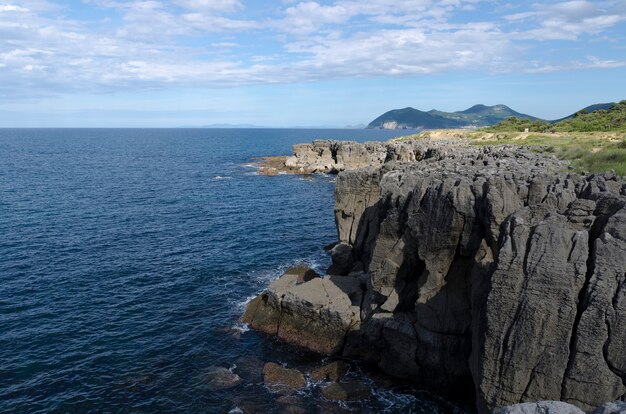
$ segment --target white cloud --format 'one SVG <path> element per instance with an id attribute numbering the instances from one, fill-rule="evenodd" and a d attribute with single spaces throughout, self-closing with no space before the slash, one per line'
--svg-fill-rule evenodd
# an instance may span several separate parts
<path id="1" fill-rule="evenodd" d="M 508 21 L 515 22 L 523 21 L 536 24 L 535 28 L 520 31 L 516 37 L 521 39 L 544 40 L 575 40 L 584 34 L 598 34 L 626 20 L 626 2 L 622 1 L 614 2 L 591 2 L 583 0 L 576 0 L 549 4 L 535 4 L 532 11 L 513 14 L 505 17 Z"/>
<path id="2" fill-rule="evenodd" d="M 110 19 L 104 24 L 65 18 L 68 9 L 45 0 L 21 0 L 19 4 L 0 4 L 0 12 L 11 16 L 0 20 L 0 66 L 4 75 L 0 87 L 0 97 L 11 97 L 40 94 L 46 91 L 109 91 L 124 88 L 155 88 L 175 85 L 220 87 L 256 83 L 296 82 L 323 79 L 386 76 L 412 76 L 450 71 L 479 70 L 486 72 L 524 71 L 536 72 L 624 66 L 621 59 L 584 58 L 567 65 L 540 61 L 525 63 L 519 40 L 576 39 L 583 34 L 599 34 L 622 23 L 626 17 L 626 2 L 593 3 L 585 1 L 570 1 L 544 5 L 538 4 L 492 21 L 465 21 L 454 16 L 478 5 L 477 0 L 371 0 L 367 1 L 339 0 L 329 3 L 310 1 L 290 1 L 277 6 L 264 18 L 245 18 L 246 4 L 239 0 L 84 0 L 89 6 L 106 8 Z M 246 33 L 247 39 L 237 37 Z M 273 42 L 269 47 L 262 42 Z"/>
<path id="3" fill-rule="evenodd" d="M 28 12 L 29 10 L 30 9 L 26 8 L 10 4 L 3 4 L 5 5 L 0 4 L 0 12 Z"/>

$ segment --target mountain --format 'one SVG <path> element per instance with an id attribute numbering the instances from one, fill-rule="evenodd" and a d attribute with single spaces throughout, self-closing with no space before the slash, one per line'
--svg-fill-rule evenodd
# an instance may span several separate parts
<path id="1" fill-rule="evenodd" d="M 415 109 L 410 107 L 388 111 L 371 122 L 367 127 L 371 129 L 375 128 L 386 129 L 424 129 L 447 128 L 471 128 L 489 126 L 497 123 L 512 116 L 534 120 L 538 118 L 523 114 L 515 111 L 505 105 L 500 105 L 488 106 L 480 104 L 471 107 L 463 111 L 449 112 L 434 110 L 426 112 Z"/>

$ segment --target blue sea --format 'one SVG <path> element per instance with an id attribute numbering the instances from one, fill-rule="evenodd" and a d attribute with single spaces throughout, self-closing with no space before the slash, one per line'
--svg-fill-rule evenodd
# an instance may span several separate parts
<path id="1" fill-rule="evenodd" d="M 276 402 L 277 396 L 264 387 L 258 375 L 263 362 L 274 361 L 305 370 L 320 364 L 320 358 L 250 330 L 239 322 L 245 303 L 292 265 L 307 264 L 322 272 L 330 261 L 322 247 L 337 239 L 333 218 L 334 177 L 321 175 L 264 177 L 256 174 L 253 156 L 290 154 L 291 145 L 318 139 L 384 140 L 398 134 L 394 131 L 360 130 L 225 129 L 0 129 L 0 413 L 169 413 L 260 413 L 301 412 L 438 413 L 458 412 L 454 405 L 428 393 L 382 380 L 370 369 L 352 363 L 350 375 L 371 384 L 374 393 L 370 401 L 338 404 L 322 400 L 314 383 L 298 393 L 296 408 Z M 238 385 L 225 390 L 212 387 L 208 375 L 215 366 L 228 368 L 244 380 Z"/>

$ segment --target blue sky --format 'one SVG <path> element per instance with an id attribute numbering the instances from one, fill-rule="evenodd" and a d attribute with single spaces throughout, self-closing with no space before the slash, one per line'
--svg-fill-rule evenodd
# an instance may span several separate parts
<path id="1" fill-rule="evenodd" d="M 518 111 L 549 119 L 562 117 L 590 104 L 626 99 L 626 0 L 525 2 L 485 0 L 367 0 L 303 1 L 185 0 L 0 0 L 0 127 L 152 127 L 195 126 L 219 123 L 286 127 L 293 126 L 339 126 L 365 124 L 387 110 L 411 106 L 419 109 L 462 110 L 476 103 L 508 105 Z"/>

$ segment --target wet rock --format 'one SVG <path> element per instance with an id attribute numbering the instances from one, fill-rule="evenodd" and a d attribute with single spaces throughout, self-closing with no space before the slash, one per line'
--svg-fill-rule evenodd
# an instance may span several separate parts
<path id="1" fill-rule="evenodd" d="M 246 355 L 239 358 L 235 361 L 236 368 L 235 369 L 236 373 L 244 380 L 251 383 L 258 383 L 263 381 L 263 368 L 265 363 L 260 359 L 254 356 L 250 355 Z"/>
<path id="2" fill-rule="evenodd" d="M 538 402 L 517 404 L 500 408 L 493 411 L 493 414 L 584 414 L 584 412 L 577 407 L 563 402 L 555 401 L 542 401 Z"/>
<path id="3" fill-rule="evenodd" d="M 342 361 L 335 361 L 315 369 L 310 373 L 310 378 L 316 381 L 321 381 L 326 380 L 336 382 L 340 381 L 343 377 L 348 371 L 348 367 L 346 363 Z"/>
<path id="4" fill-rule="evenodd" d="M 371 395 L 371 389 L 366 385 L 359 381 L 349 381 L 351 382 L 339 383 L 333 383 L 320 389 L 320 392 L 323 397 L 329 400 L 336 401 L 356 401 L 369 399 Z"/>
<path id="5" fill-rule="evenodd" d="M 276 402 L 280 405 L 279 410 L 280 413 L 291 414 L 303 414 L 307 412 L 306 405 L 306 401 L 302 397 L 295 395 L 284 395 L 286 396 L 281 396 L 276 399 Z"/>
<path id="6" fill-rule="evenodd" d="M 234 387 L 240 384 L 242 380 L 239 376 L 227 368 L 217 366 L 213 366 L 208 368 L 205 374 L 207 380 L 207 384 L 213 389 L 218 390 L 226 389 Z"/>
<path id="7" fill-rule="evenodd" d="M 277 392 L 288 391 L 306 387 L 306 380 L 303 374 L 298 370 L 285 368 L 278 364 L 270 362 L 263 367 L 263 374 L 265 385 Z"/>

